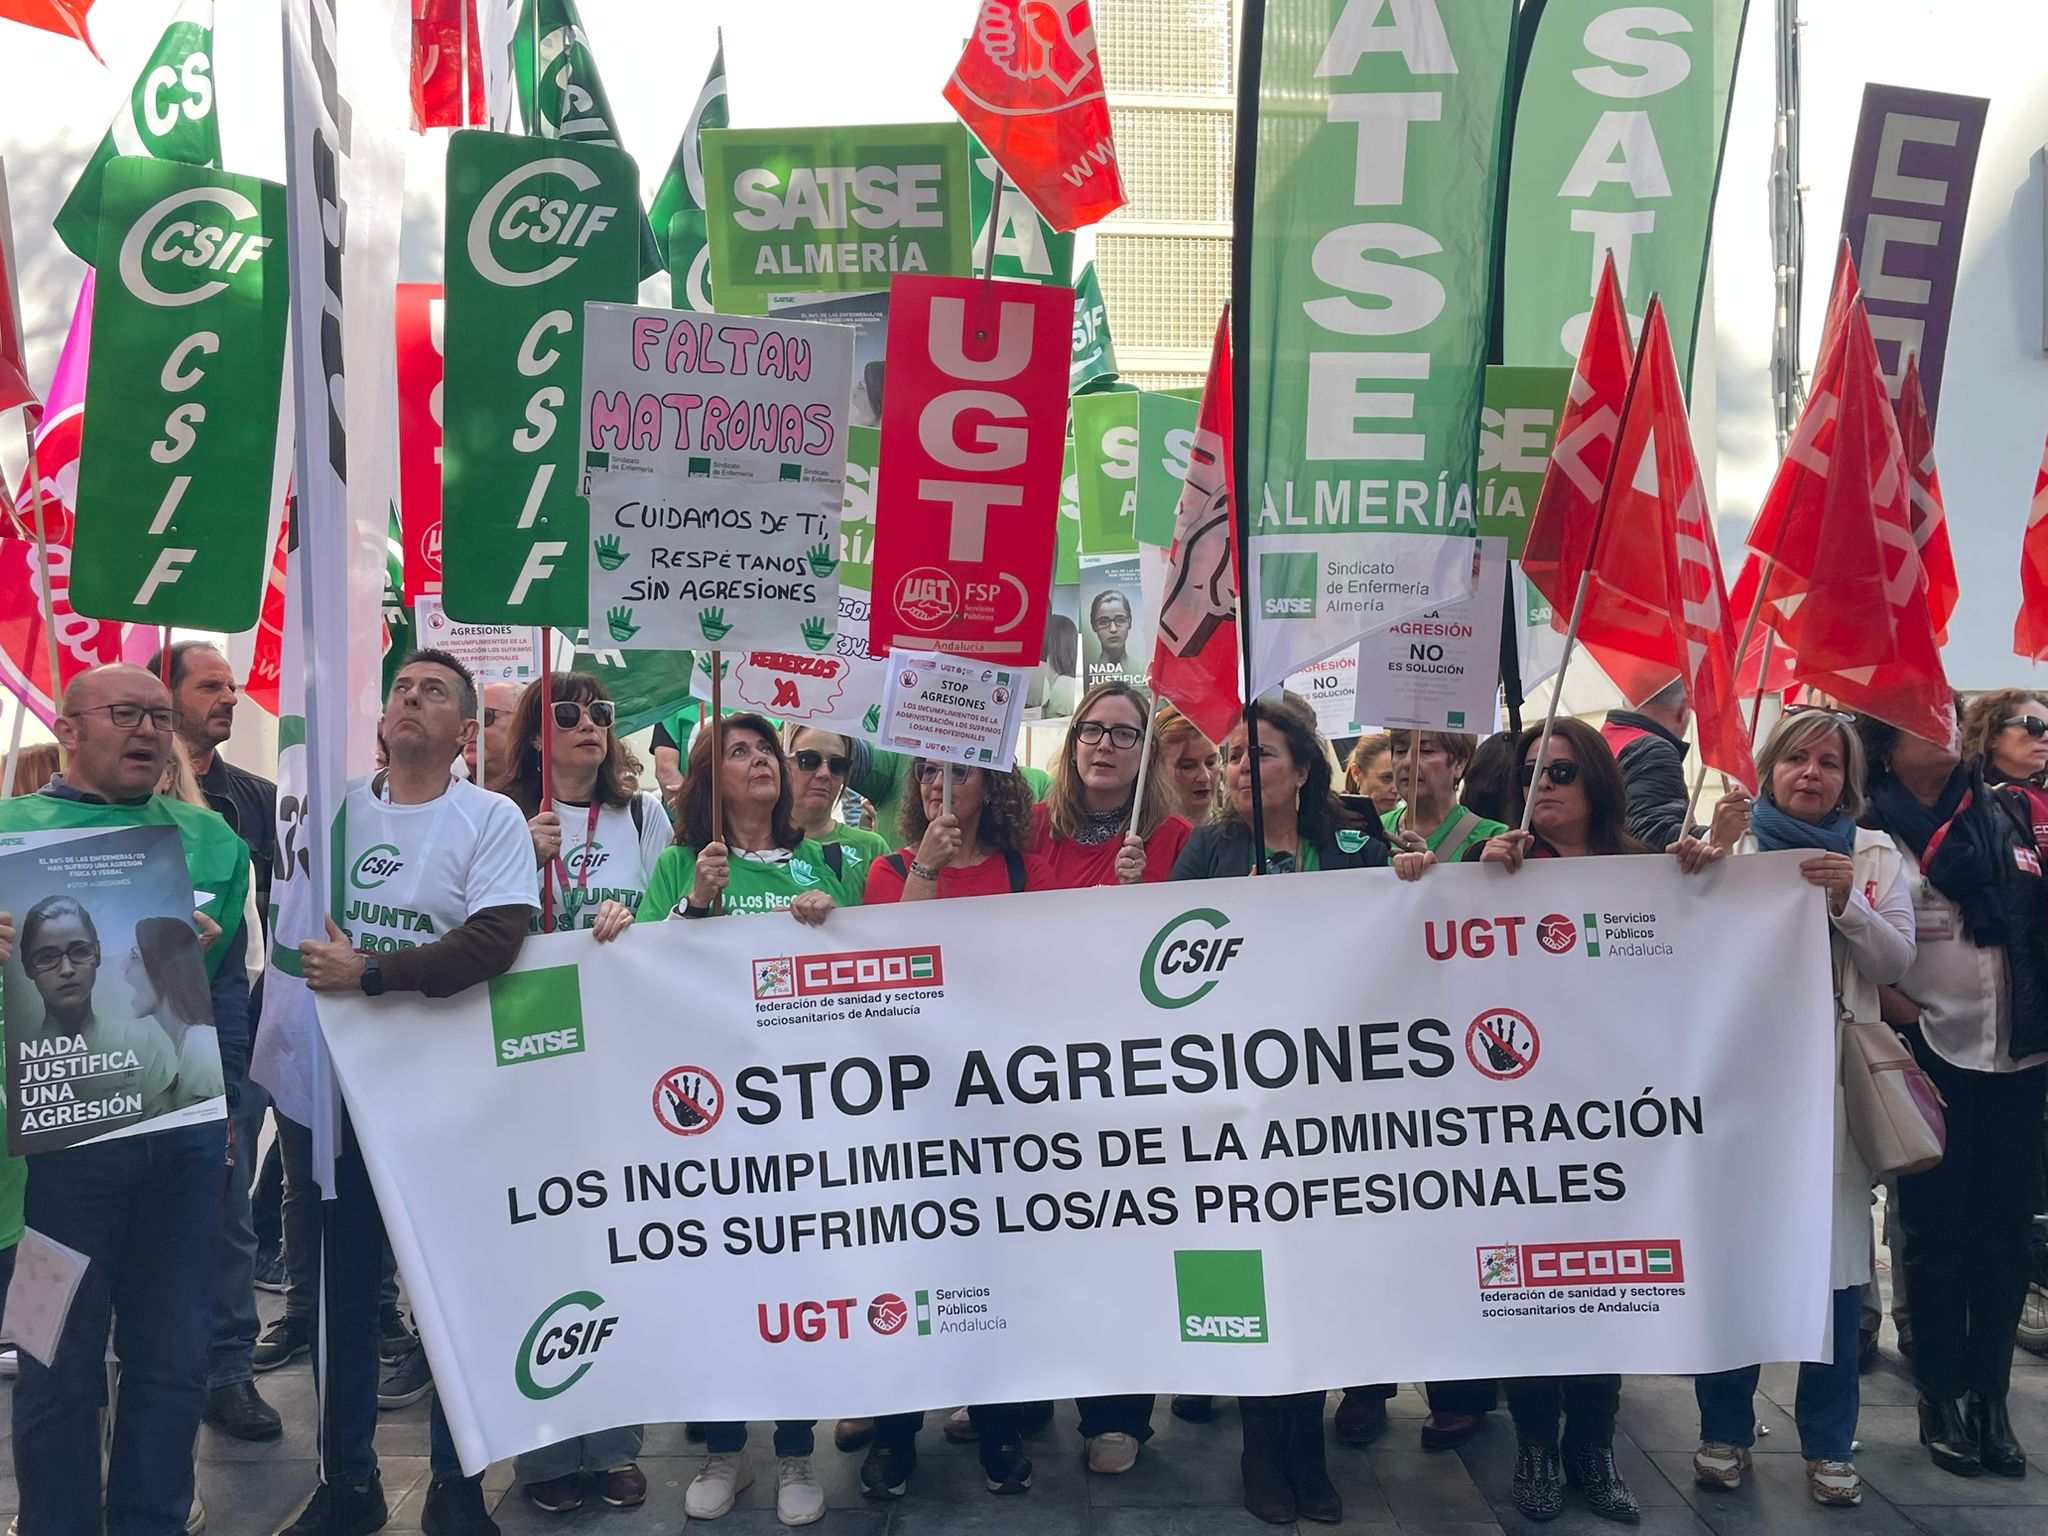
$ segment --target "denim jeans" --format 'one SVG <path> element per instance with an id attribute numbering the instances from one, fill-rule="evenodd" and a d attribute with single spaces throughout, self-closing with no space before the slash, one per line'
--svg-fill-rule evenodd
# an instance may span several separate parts
<path id="1" fill-rule="evenodd" d="M 1833 1363 L 1805 1362 L 1800 1365 L 1794 1411 L 1804 1457 L 1809 1460 L 1849 1460 L 1860 1406 L 1860 1368 L 1858 1350 L 1862 1305 L 1861 1287 L 1849 1287 L 1832 1292 Z M 1760 1378 L 1760 1365 L 1695 1377 L 1701 1440 L 1750 1447 L 1755 1441 L 1754 1395 Z"/>
<path id="2" fill-rule="evenodd" d="M 775 1421 L 774 1448 L 777 1457 L 810 1456 L 814 1448 L 814 1421 Z M 711 1454 L 736 1454 L 744 1449 L 748 1438 L 746 1423 L 710 1422 L 704 1425 L 706 1447 Z"/>
<path id="3" fill-rule="evenodd" d="M 13 1403 L 13 1446 L 22 1528 L 39 1536 L 100 1536 L 102 1500 L 99 1413 L 106 1389 L 105 1353 L 110 1314 L 121 1368 L 105 1494 L 106 1536 L 182 1536 L 194 1491 L 193 1448 L 204 1406 L 211 1299 L 217 1265 L 226 1132 L 221 1121 L 33 1155 L 28 1160 L 26 1223 L 90 1259 L 60 1339 L 54 1370 L 22 1352 Z"/>
<path id="4" fill-rule="evenodd" d="M 636 1460 L 644 1442 L 644 1425 L 631 1425 L 571 1438 L 516 1455 L 514 1462 L 514 1479 L 523 1484 L 543 1482 L 573 1475 L 580 1471 L 599 1473 L 620 1469 Z"/>
<path id="5" fill-rule="evenodd" d="M 253 1380 L 251 1354 L 260 1328 L 253 1281 L 257 1243 L 251 1220 L 251 1189 L 255 1168 L 255 1153 L 270 1095 L 261 1085 L 249 1079 L 242 1084 L 239 1104 L 232 1112 L 235 1162 L 225 1182 L 221 1211 L 221 1239 L 213 1301 L 212 1334 L 208 1374 L 208 1391 Z"/>

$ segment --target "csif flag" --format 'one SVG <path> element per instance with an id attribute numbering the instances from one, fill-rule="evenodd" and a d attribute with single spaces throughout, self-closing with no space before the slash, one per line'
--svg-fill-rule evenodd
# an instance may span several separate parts
<path id="1" fill-rule="evenodd" d="M 1234 419 L 1228 310 L 1220 317 L 1175 520 L 1150 676 L 1152 688 L 1175 704 L 1211 741 L 1222 742 L 1242 714 L 1237 623 L 1238 589 L 1232 493 L 1232 438 Z"/>
<path id="2" fill-rule="evenodd" d="M 979 141 L 1055 231 L 1067 232 L 1098 222 L 1126 202 L 1114 148 L 1100 60 L 1087 0 L 981 0 L 973 29 L 943 95 Z"/>
<path id="3" fill-rule="evenodd" d="M 221 163 L 221 145 L 212 66 L 213 0 L 184 0 L 53 221 L 55 232 L 76 257 L 90 265 L 97 260 L 102 183 L 107 166 L 118 156 L 140 156 L 217 169 Z"/>
<path id="4" fill-rule="evenodd" d="M 412 20 L 411 91 L 414 130 L 481 125 L 487 120 L 482 38 L 479 30 L 476 0 L 414 0 Z M 467 101 L 464 96 L 464 77 L 467 81 Z"/>
<path id="5" fill-rule="evenodd" d="M 2036 663 L 2048 658 L 2048 447 L 2044 447 L 2043 463 L 2040 467 L 2023 541 L 2020 577 L 2022 593 L 2021 608 L 2015 625 L 2014 652 Z"/>
<path id="6" fill-rule="evenodd" d="M 714 307 L 710 289 L 707 201 L 702 160 L 702 133 L 707 129 L 723 129 L 729 125 L 729 98 L 721 36 L 718 50 L 674 154 L 651 202 L 650 224 L 664 264 L 670 269 L 673 307 L 708 312 Z"/>
<path id="7" fill-rule="evenodd" d="M 1959 585 L 1934 455 L 1932 425 L 1916 357 L 1910 357 L 1895 412 L 1910 482 L 1910 523 L 1926 586 L 1929 612 L 1938 643 L 1946 645 L 1948 624 L 1959 602 Z"/>

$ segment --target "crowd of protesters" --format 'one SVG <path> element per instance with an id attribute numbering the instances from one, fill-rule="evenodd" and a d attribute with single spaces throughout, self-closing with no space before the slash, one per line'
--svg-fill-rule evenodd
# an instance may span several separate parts
<path id="1" fill-rule="evenodd" d="M 2008 1404 L 2011 1346 L 2027 1291 L 2048 1075 L 2048 703 L 2021 691 L 1987 693 L 1961 709 L 1961 752 L 1814 705 L 1787 711 L 1759 745 L 1759 794 L 1724 793 L 1692 824 L 1683 692 L 1662 693 L 1594 728 L 1572 718 L 1490 737 L 1402 729 L 1363 738 L 1341 758 L 1296 696 L 1268 695 L 1221 744 L 1128 682 L 1104 681 L 1077 700 L 1050 775 L 894 757 L 853 738 L 736 713 L 709 729 L 693 706 L 657 729 L 651 774 L 632 755 L 602 683 L 581 673 L 481 690 L 455 658 L 428 649 L 397 668 L 380 724 L 381 768 L 348 791 L 342 853 L 386 845 L 408 856 L 390 899 L 432 919 L 433 942 L 385 950 L 337 930 L 300 946 L 295 963 L 314 991 L 453 995 L 506 971 L 530 933 L 575 926 L 610 942 L 637 922 L 748 919 L 826 925 L 838 906 L 1362 868 L 1425 881 L 1436 864 L 1633 855 L 1672 858 L 1689 875 L 1758 850 L 1799 850 L 1803 877 L 1825 893 L 1839 1018 L 1894 1025 L 1943 1096 L 1947 1151 L 1933 1168 L 1888 1182 L 1898 1332 L 1919 1389 L 1919 1435 L 1935 1465 L 1961 1476 L 2025 1474 Z M 258 1378 L 315 1348 L 324 1375 L 323 1480 L 285 1527 L 288 1536 L 368 1536 L 389 1518 L 373 1443 L 377 1414 L 432 1391 L 352 1126 L 341 1119 L 330 1202 L 314 1186 L 313 1137 L 250 1077 L 277 847 L 276 787 L 222 758 L 238 695 L 227 662 L 205 643 L 184 642 L 154 668 L 100 667 L 72 682 L 55 725 L 63 760 L 22 761 L 0 831 L 59 823 L 176 826 L 200 891 L 245 889 L 203 865 L 234 833 L 252 864 L 245 902 L 207 915 L 210 1018 L 185 1020 L 220 1065 L 166 1068 L 194 1092 L 226 1093 L 229 1119 L 0 1161 L 0 1282 L 26 1223 L 91 1259 L 52 1367 L 22 1353 L 12 1421 L 23 1536 L 172 1536 L 199 1521 L 191 1458 L 198 1428 L 260 1443 L 283 1431 Z M 1517 1445 L 1510 1496 L 1530 1520 L 1557 1517 L 1572 1489 L 1594 1513 L 1625 1524 L 1641 1518 L 1613 1451 L 1623 1378 L 1603 1375 L 1426 1384 L 1425 1450 L 1462 1446 L 1504 1397 Z M 1875 1347 L 1873 1174 L 1848 1129 L 1837 1084 L 1828 1338 L 1799 1369 L 1795 1416 L 1811 1498 L 1829 1508 L 1857 1505 L 1858 1372 Z M 1244 1507 L 1266 1522 L 1341 1520 L 1344 1504 L 1325 1463 L 1324 1392 L 1239 1401 Z M 548 1513 L 643 1502 L 642 1426 L 627 1425 L 522 1453 L 513 1470 L 521 1496 Z M 1750 1475 L 1758 1365 L 1697 1378 L 1699 1485 L 1734 1490 Z M 1035 1472 L 1025 1444 L 1051 1421 L 1052 1403 L 985 1402 L 948 1413 L 943 1439 L 973 1444 L 991 1494 L 1026 1494 Z M 878 1501 L 912 1495 L 924 1413 L 838 1421 L 833 1446 L 862 1456 L 860 1489 Z M 422 1525 L 433 1536 L 495 1533 L 478 1478 L 464 1478 L 437 1400 Z M 684 1496 L 690 1519 L 719 1519 L 757 1477 L 744 1423 L 690 1425 L 707 1454 Z M 1081 1399 L 1078 1427 L 1091 1474 L 1129 1472 L 1154 1429 L 1152 1396 Z M 47 901 L 25 916 L 0 913 L 0 949 L 53 989 L 98 958 L 96 941 L 68 941 Z M 774 1424 L 775 1509 L 792 1526 L 824 1516 L 812 1420 Z M 1368 1445 L 1386 1432 L 1390 1384 L 1345 1387 L 1333 1432 L 1340 1445 Z M 120 1367 L 104 1481 L 99 1429 L 109 1324 Z M 1169 1411 L 1194 1424 L 1217 1417 L 1213 1398 L 1175 1396 Z M 256 1290 L 283 1291 L 284 1312 L 258 1337 Z"/>

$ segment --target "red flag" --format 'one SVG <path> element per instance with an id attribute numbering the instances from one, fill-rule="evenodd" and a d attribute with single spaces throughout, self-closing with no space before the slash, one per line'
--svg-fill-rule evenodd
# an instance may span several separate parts
<path id="1" fill-rule="evenodd" d="M 20 315 L 18 271 L 14 250 L 4 164 L 0 162 L 0 414 L 23 406 L 31 411 L 31 426 L 41 404 L 29 379 Z M 0 486 L 0 505 L 4 505 L 5 490 Z"/>
<path id="2" fill-rule="evenodd" d="M 1234 409 L 1228 310 L 1220 317 L 1179 503 L 1150 676 L 1152 688 L 1175 704 L 1211 741 L 1222 742 L 1242 714 L 1237 623 L 1238 589 L 1231 494 Z"/>
<path id="3" fill-rule="evenodd" d="M 476 0 L 412 0 L 411 94 L 415 129 L 480 125 L 487 121 L 481 36 L 476 15 Z M 467 63 L 468 99 L 466 112 L 461 89 L 465 58 Z"/>
<path id="4" fill-rule="evenodd" d="M 287 489 L 285 515 L 281 518 L 263 595 L 253 656 L 244 692 L 250 700 L 274 716 L 278 715 L 283 657 L 283 636 L 286 566 L 293 498 Z"/>
<path id="5" fill-rule="evenodd" d="M 2014 650 L 2019 655 L 2037 662 L 2048 658 L 2048 448 L 2044 453 L 2023 541 L 2021 571 L 2022 603 L 2015 627 Z"/>
<path id="6" fill-rule="evenodd" d="M 944 91 L 945 98 L 1008 176 L 1055 229 L 1069 232 L 1102 219 L 1125 202 L 1087 0 L 981 0 L 974 31 Z"/>
<path id="7" fill-rule="evenodd" d="M 0 20 L 12 20 L 28 26 L 76 38 L 84 44 L 97 60 L 101 58 L 87 31 L 87 14 L 95 0 L 0 0 Z"/>
<path id="8" fill-rule="evenodd" d="M 1564 633 L 1594 541 L 1599 509 L 1634 361 L 1626 313 L 1611 253 L 1602 273 L 1559 428 L 1528 529 L 1522 559 L 1523 570 L 1532 585 L 1550 601 L 1553 628 Z"/>
<path id="9" fill-rule="evenodd" d="M 1916 358 L 1909 358 L 1896 415 L 1909 479 L 1909 517 L 1927 591 L 1929 613 L 1939 645 L 1947 642 L 1947 626 L 1959 601 L 1959 586 L 1933 450 L 1933 437 Z"/>
<path id="10" fill-rule="evenodd" d="M 442 591 L 442 425 L 440 417 L 444 369 L 442 351 L 442 285 L 400 283 L 395 308 L 399 439 L 398 443 L 404 596 L 408 609 L 421 597 Z"/>

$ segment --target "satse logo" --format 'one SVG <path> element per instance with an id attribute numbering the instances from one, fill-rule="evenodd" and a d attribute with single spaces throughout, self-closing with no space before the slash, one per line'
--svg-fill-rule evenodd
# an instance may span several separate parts
<path id="1" fill-rule="evenodd" d="M 1245 941 L 1239 936 L 1224 936 L 1220 932 L 1204 933 L 1201 929 L 1224 930 L 1231 920 L 1219 910 L 1193 909 L 1174 918 L 1156 933 L 1141 960 L 1140 983 L 1144 996 L 1155 1008 L 1174 1009 L 1188 1006 L 1207 996 L 1219 983 L 1221 973 L 1239 953 Z"/>
<path id="2" fill-rule="evenodd" d="M 1261 1250 L 1180 1250 L 1175 1253 L 1175 1273 L 1181 1341 L 1192 1343 L 1271 1343 L 1263 1278 L 1263 1259 Z"/>
<path id="3" fill-rule="evenodd" d="M 510 244 L 504 255 L 513 258 L 523 245 L 579 251 L 619 215 L 616 206 L 518 190 L 526 183 L 545 177 L 562 177 L 577 191 L 589 193 L 602 179 L 597 171 L 576 160 L 563 157 L 532 161 L 511 171 L 491 187 L 477 205 L 467 232 L 466 247 L 471 264 L 487 280 L 502 287 L 530 287 L 559 277 L 576 264 L 575 254 L 558 254 L 531 271 L 515 270 L 500 259 L 499 240 Z"/>
<path id="4" fill-rule="evenodd" d="M 598 1293 L 586 1290 L 569 1293 L 549 1305 L 528 1329 L 515 1362 L 515 1381 L 520 1393 L 531 1400 L 543 1402 L 573 1388 L 592 1368 L 592 1358 L 614 1334 L 620 1321 L 618 1315 L 596 1316 L 606 1303 Z"/>
<path id="5" fill-rule="evenodd" d="M 158 308 L 176 308 L 200 303 L 225 291 L 229 284 L 220 277 L 211 277 L 190 287 L 166 288 L 157 279 L 178 280 L 181 271 L 235 275 L 246 265 L 259 259 L 273 242 L 271 237 L 220 224 L 218 209 L 236 223 L 257 220 L 260 212 L 251 200 L 231 187 L 209 186 L 180 190 L 158 201 L 130 226 L 119 251 L 118 266 L 123 283 L 140 301 Z M 204 219 L 191 209 L 202 204 L 217 205 Z"/>

